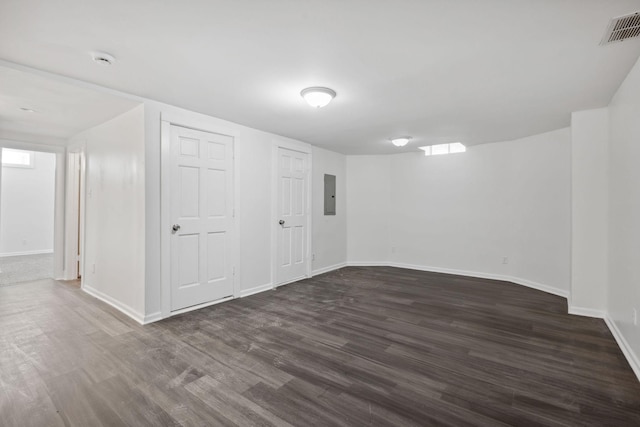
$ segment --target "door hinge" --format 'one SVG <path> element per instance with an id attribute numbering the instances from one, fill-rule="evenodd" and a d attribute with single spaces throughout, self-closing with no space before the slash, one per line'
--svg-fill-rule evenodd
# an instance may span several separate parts
<path id="1" fill-rule="evenodd" d="M 236 269 L 234 265 L 232 268 L 232 275 L 235 276 L 236 274 Z"/>

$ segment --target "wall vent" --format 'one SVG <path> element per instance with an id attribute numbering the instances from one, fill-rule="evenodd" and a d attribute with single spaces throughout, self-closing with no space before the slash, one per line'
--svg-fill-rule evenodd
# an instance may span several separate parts
<path id="1" fill-rule="evenodd" d="M 615 18 L 613 18 L 610 22 L 606 32 L 600 44 L 605 45 L 626 40 L 632 38 L 640 36 L 640 12 L 635 12 L 635 13 Z"/>

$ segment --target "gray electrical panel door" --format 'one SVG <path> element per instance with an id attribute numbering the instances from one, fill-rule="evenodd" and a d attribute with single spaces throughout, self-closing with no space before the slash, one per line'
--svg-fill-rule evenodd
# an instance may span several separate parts
<path id="1" fill-rule="evenodd" d="M 336 176 L 334 175 L 324 174 L 324 215 L 336 215 Z"/>

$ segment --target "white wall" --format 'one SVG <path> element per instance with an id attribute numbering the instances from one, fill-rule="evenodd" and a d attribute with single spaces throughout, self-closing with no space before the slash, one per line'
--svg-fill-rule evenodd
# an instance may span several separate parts
<path id="1" fill-rule="evenodd" d="M 144 107 L 140 105 L 134 109 L 93 128 L 83 132 L 72 139 L 71 144 L 86 144 L 86 177 L 84 267 L 83 289 L 111 303 L 138 320 L 143 319 L 145 308 L 145 170 Z"/>
<path id="2" fill-rule="evenodd" d="M 56 157 L 55 153 L 35 152 L 33 169 L 2 166 L 0 228 L 0 256 L 53 252 L 54 243 L 54 216 L 56 165 Z"/>
<path id="3" fill-rule="evenodd" d="M 568 293 L 570 281 L 570 133 L 568 128 L 519 140 L 475 146 L 462 154 L 426 157 L 419 153 L 410 153 L 387 156 L 351 156 L 347 157 L 348 193 L 348 259 L 350 263 L 390 263 L 403 266 L 518 279 L 522 282 L 564 294 Z M 503 257 L 508 257 L 508 264 L 503 264 Z"/>
<path id="4" fill-rule="evenodd" d="M 633 309 L 637 310 L 640 318 L 640 61 L 634 67 L 620 88 L 610 104 L 610 119 L 609 184 L 609 215 L 608 227 L 609 231 L 608 252 L 608 314 L 626 342 L 622 347 L 626 349 L 634 363 L 636 373 L 640 379 L 640 319 L 638 325 L 632 323 Z"/>
<path id="5" fill-rule="evenodd" d="M 312 252 L 316 259 L 312 261 L 313 275 L 345 265 L 347 258 L 347 239 L 346 156 L 313 146 L 312 153 L 312 215 L 313 225 Z M 336 175 L 336 215 L 324 215 L 324 174 Z"/>
<path id="6" fill-rule="evenodd" d="M 347 256 L 348 262 L 353 264 L 362 263 L 369 265 L 373 263 L 385 263 L 389 256 L 389 241 L 391 182 L 391 156 L 378 155 L 376 156 L 347 156 Z"/>
<path id="7" fill-rule="evenodd" d="M 572 276 L 570 306 L 571 313 L 602 316 L 606 309 L 607 303 L 606 285 L 607 281 L 608 223 L 608 183 L 609 115 L 608 108 L 577 112 L 572 114 L 572 229 Z"/>

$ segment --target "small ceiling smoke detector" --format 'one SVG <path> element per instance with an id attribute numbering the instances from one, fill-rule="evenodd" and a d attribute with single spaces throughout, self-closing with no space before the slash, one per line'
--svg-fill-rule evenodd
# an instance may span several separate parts
<path id="1" fill-rule="evenodd" d="M 391 143 L 397 147 L 401 147 L 406 146 L 410 139 L 413 139 L 409 136 L 401 136 L 403 137 L 399 137 L 390 139 Z"/>
<path id="2" fill-rule="evenodd" d="M 24 112 L 31 113 L 35 113 L 36 111 L 36 110 L 26 107 L 19 107 L 20 110 Z"/>
<path id="3" fill-rule="evenodd" d="M 323 107 L 330 103 L 332 99 L 336 96 L 336 92 L 330 88 L 322 87 L 308 87 L 310 88 L 303 89 L 300 94 L 310 106 L 317 108 Z"/>
<path id="4" fill-rule="evenodd" d="M 92 52 L 91 54 L 93 61 L 102 66 L 108 66 L 113 64 L 117 60 L 113 56 L 107 53 L 103 52 Z"/>
<path id="5" fill-rule="evenodd" d="M 636 12 L 634 13 L 618 17 L 611 20 L 607 28 L 607 30 L 600 44 L 601 45 L 605 45 L 626 40 L 632 38 L 638 37 L 640 34 L 640 12 Z"/>

